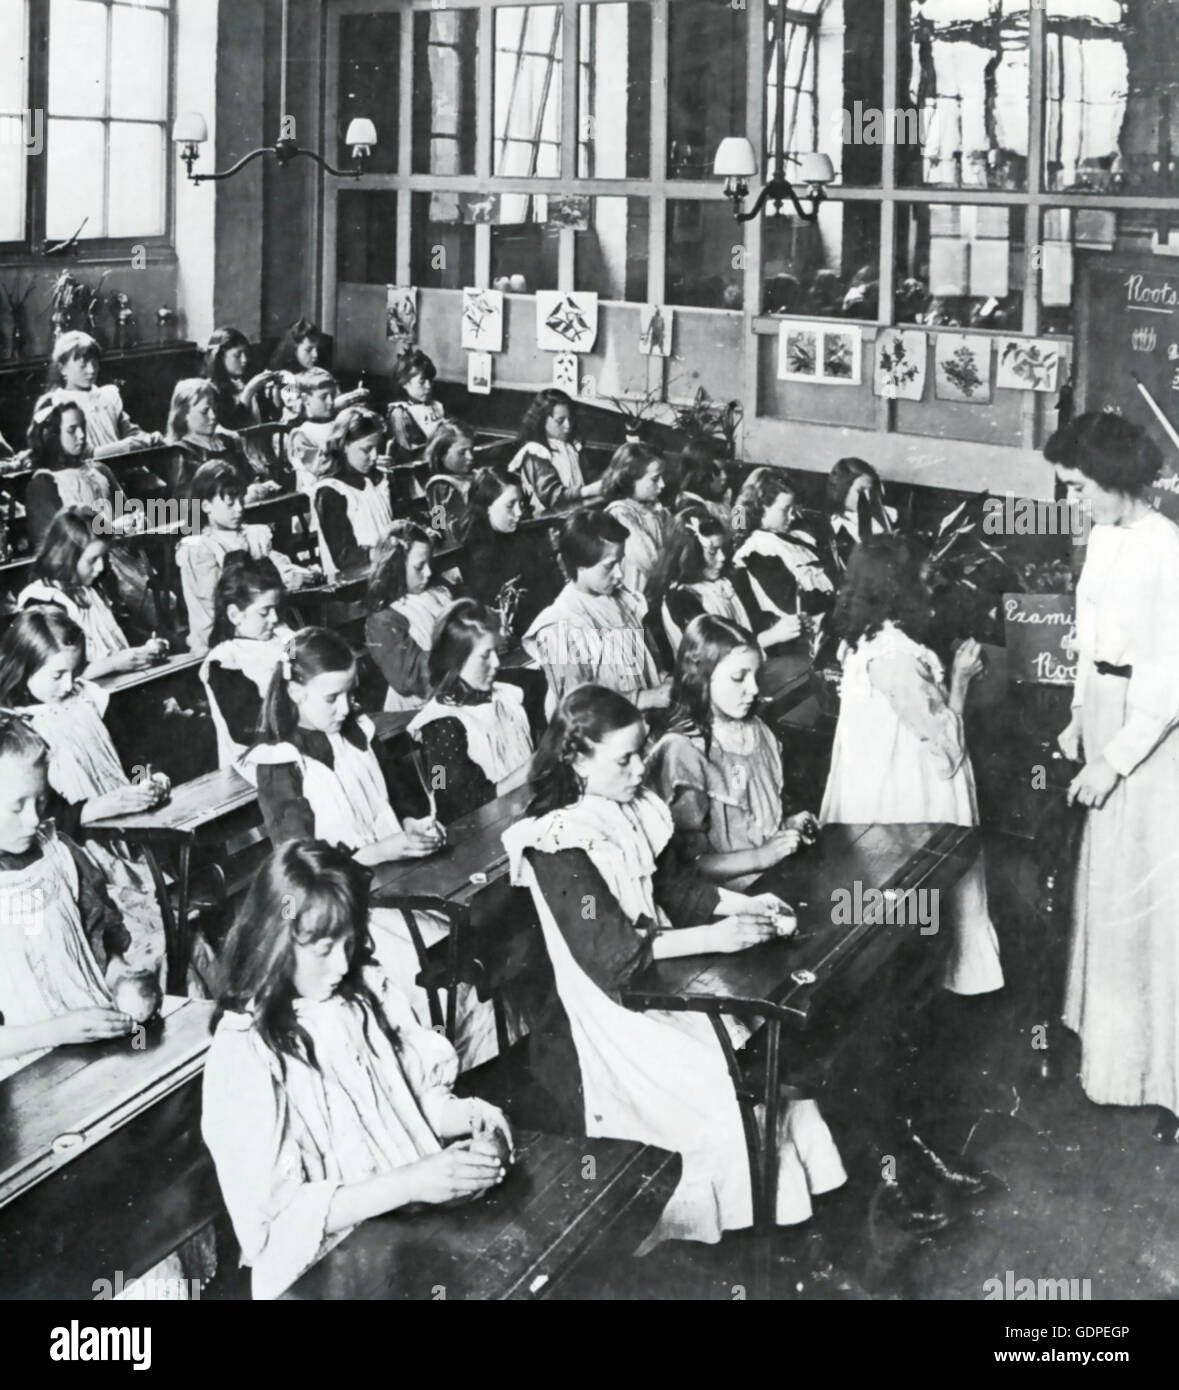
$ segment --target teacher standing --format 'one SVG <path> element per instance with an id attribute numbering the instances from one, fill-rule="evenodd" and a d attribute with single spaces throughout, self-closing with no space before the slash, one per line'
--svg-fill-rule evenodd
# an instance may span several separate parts
<path id="1" fill-rule="evenodd" d="M 1158 449 L 1140 429 L 1116 414 L 1088 413 L 1054 433 L 1043 452 L 1093 523 L 1077 592 L 1078 668 L 1071 722 L 1059 738 L 1064 755 L 1085 764 L 1070 786 L 1069 801 L 1087 809 L 1078 862 L 1063 1022 L 1082 1038 L 1082 1088 L 1095 1103 L 1160 1108 L 1154 1138 L 1170 1144 L 1179 1140 L 1179 527 L 1152 509 L 1146 489 L 1162 468 Z"/>

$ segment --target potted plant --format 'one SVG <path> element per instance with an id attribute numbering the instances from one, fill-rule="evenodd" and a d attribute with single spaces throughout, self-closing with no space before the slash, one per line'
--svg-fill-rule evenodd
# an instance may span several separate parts
<path id="1" fill-rule="evenodd" d="M 606 397 L 623 417 L 625 437 L 627 443 L 636 443 L 641 441 L 649 426 L 657 418 L 663 402 L 661 398 L 662 386 L 655 386 L 639 398 L 616 397 L 610 396 Z"/>
<path id="2" fill-rule="evenodd" d="M 700 387 L 691 402 L 685 406 L 675 408 L 675 425 L 687 439 L 702 438 L 723 439 L 729 459 L 735 458 L 736 435 L 743 418 L 743 407 L 740 401 L 734 399 L 726 402 L 712 401 L 704 387 Z"/>

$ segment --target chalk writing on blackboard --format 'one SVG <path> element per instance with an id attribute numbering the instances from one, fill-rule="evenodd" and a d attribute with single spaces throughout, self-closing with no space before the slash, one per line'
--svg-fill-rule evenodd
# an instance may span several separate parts
<path id="1" fill-rule="evenodd" d="M 1010 680 L 1019 682 L 1070 685 L 1076 681 L 1077 657 L 1074 594 L 1037 594 L 1023 593 L 1003 595 L 1008 675 Z"/>

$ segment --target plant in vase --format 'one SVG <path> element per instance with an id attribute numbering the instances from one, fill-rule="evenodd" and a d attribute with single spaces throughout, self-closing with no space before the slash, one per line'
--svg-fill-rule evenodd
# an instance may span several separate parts
<path id="1" fill-rule="evenodd" d="M 664 403 L 662 399 L 662 386 L 658 385 L 650 389 L 640 398 L 618 397 L 610 396 L 606 397 L 623 417 L 624 430 L 627 443 L 641 442 L 650 424 L 656 420 Z"/>
<path id="2" fill-rule="evenodd" d="M 675 407 L 675 427 L 688 439 L 724 439 L 727 456 L 731 459 L 735 457 L 737 432 L 743 419 L 743 406 L 736 398 L 725 402 L 711 400 L 704 387 L 699 387 L 691 402 L 684 406 Z"/>

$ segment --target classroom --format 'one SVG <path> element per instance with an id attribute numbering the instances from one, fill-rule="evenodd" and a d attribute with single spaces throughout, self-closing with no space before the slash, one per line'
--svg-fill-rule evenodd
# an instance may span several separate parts
<path id="1" fill-rule="evenodd" d="M 1174 102 L 1179 4 L 1130 0 L 0 0 L 0 1299 L 242 1304 L 262 1300 L 1001 1302 L 1179 1298 L 1179 104 Z"/>

